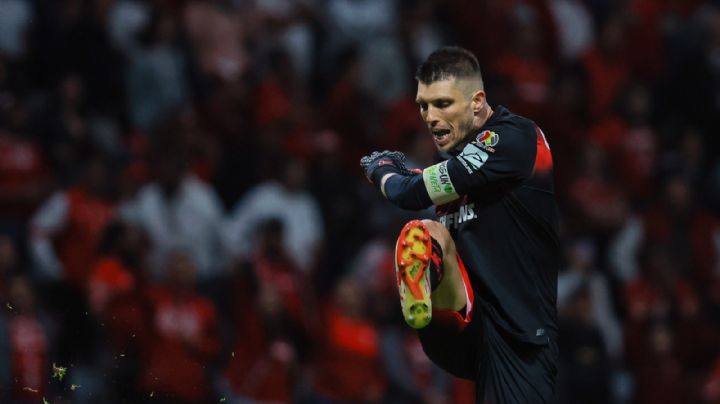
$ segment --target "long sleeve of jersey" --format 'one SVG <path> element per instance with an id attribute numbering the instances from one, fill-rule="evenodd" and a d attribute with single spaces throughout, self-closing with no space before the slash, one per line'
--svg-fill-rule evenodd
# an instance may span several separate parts
<path id="1" fill-rule="evenodd" d="M 531 128 L 517 128 L 504 124 L 498 131 L 484 130 L 465 146 L 457 156 L 424 169 L 422 175 L 410 176 L 392 176 L 385 182 L 385 192 L 388 199 L 401 208 L 415 210 L 423 209 L 433 205 L 439 205 L 451 202 L 469 193 L 481 190 L 486 184 L 500 182 L 519 183 L 531 175 L 537 162 L 538 142 L 544 141 L 544 137 Z"/>

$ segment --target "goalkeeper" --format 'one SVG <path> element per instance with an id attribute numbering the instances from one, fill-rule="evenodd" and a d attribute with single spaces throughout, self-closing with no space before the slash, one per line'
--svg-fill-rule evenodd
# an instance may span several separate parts
<path id="1" fill-rule="evenodd" d="M 438 221 L 412 220 L 402 228 L 396 244 L 395 264 L 402 312 L 407 323 L 416 329 L 426 354 L 443 369 L 457 376 L 475 381 L 477 403 L 554 403 L 558 356 L 556 300 L 559 259 L 558 213 L 553 190 L 551 153 L 544 134 L 534 122 L 513 114 L 501 105 L 492 109 L 487 100 L 477 59 L 469 51 L 453 46 L 434 51 L 417 70 L 417 103 L 441 157 L 438 163 L 423 170 L 409 171 L 404 164 L 404 154 L 397 152 L 375 152 L 360 161 L 367 178 L 389 201 L 402 208 L 416 210 L 435 205 Z"/>

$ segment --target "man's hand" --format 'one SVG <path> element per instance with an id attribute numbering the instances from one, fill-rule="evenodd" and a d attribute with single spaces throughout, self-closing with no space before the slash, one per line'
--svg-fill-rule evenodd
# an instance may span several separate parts
<path id="1" fill-rule="evenodd" d="M 405 165 L 405 155 L 399 151 L 387 151 L 380 152 L 374 152 L 368 156 L 365 156 L 360 160 L 360 164 L 368 180 L 379 189 L 382 191 L 381 186 L 383 177 L 388 174 L 413 175 L 417 173 L 408 169 Z"/>

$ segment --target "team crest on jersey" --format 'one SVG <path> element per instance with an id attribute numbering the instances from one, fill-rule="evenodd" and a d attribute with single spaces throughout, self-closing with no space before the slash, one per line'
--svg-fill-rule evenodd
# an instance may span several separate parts
<path id="1" fill-rule="evenodd" d="M 495 132 L 489 130 L 485 130 L 478 135 L 476 139 L 478 145 L 491 153 L 495 151 L 494 147 L 499 141 L 499 135 Z"/>

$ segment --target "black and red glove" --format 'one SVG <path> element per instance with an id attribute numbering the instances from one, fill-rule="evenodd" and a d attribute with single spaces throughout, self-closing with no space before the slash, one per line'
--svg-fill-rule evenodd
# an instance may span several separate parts
<path id="1" fill-rule="evenodd" d="M 405 164 L 406 158 L 402 152 L 390 151 L 385 151 L 379 152 L 376 151 L 367 156 L 361 157 L 360 164 L 368 180 L 380 190 L 381 180 L 383 176 L 389 173 L 393 173 L 407 176 L 417 174 L 422 171 L 408 169 Z"/>

